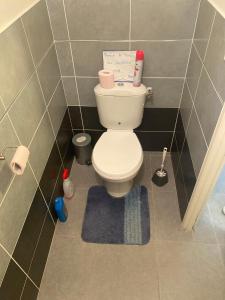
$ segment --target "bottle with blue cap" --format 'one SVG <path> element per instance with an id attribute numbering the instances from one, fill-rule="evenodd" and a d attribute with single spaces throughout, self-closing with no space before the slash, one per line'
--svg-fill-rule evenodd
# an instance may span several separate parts
<path id="1" fill-rule="evenodd" d="M 68 212 L 64 202 L 64 198 L 62 197 L 57 197 L 55 200 L 54 207 L 55 211 L 60 222 L 66 222 L 66 221 L 68 217 Z"/>

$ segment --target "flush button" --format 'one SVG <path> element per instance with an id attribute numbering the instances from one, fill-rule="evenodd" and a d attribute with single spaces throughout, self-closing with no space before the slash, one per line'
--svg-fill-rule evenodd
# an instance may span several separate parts
<path id="1" fill-rule="evenodd" d="M 118 86 L 124 86 L 124 83 L 122 82 L 117 83 Z"/>

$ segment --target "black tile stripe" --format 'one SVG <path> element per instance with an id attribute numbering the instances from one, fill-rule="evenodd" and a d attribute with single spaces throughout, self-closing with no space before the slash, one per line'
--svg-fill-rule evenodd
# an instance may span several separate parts
<path id="1" fill-rule="evenodd" d="M 134 130 L 139 131 L 174 131 L 178 108 L 144 108 L 144 112 L 142 121 L 141 125 Z M 100 123 L 98 113 L 96 107 L 87 107 L 81 106 L 84 125 L 84 129 L 102 130 L 106 130 Z M 69 108 L 71 116 L 72 121 L 72 125 L 74 130 L 83 128 L 82 127 L 80 113 L 78 106 L 70 106 Z"/>
<path id="2" fill-rule="evenodd" d="M 142 121 L 141 125 L 137 128 L 136 127 L 136 131 L 174 131 L 175 124 L 177 115 L 177 108 L 144 108 L 144 112 Z"/>
<path id="3" fill-rule="evenodd" d="M 82 106 L 82 115 L 84 124 L 84 128 L 87 129 L 98 129 L 105 130 L 105 128 L 100 124 L 99 119 L 97 108 L 98 107 L 88 107 Z M 78 126 L 77 128 L 79 128 Z M 74 129 L 76 129 L 75 127 Z"/>
<path id="4" fill-rule="evenodd" d="M 25 285 L 26 276 L 13 260 L 10 261 L 10 262 L 0 289 L 0 299 L 3 300 L 17 300 L 19 299 L 23 289 L 24 283 Z"/>
<path id="5" fill-rule="evenodd" d="M 30 269 L 28 274 L 33 281 L 34 281 L 37 286 L 40 286 L 41 281 L 43 274 L 49 251 L 54 232 L 55 227 L 49 214 L 50 213 L 47 213 L 44 224 L 38 244 L 31 265 Z"/>
<path id="6" fill-rule="evenodd" d="M 167 147 L 169 150 L 172 141 L 173 133 L 174 132 L 144 132 L 139 131 L 135 132 L 141 144 L 144 151 L 162 151 L 163 147 Z"/>
<path id="7" fill-rule="evenodd" d="M 21 299 L 19 300 L 29 300 L 36 299 L 38 294 L 38 290 L 29 279 L 30 278 L 27 278 L 21 297 Z"/>
<path id="8" fill-rule="evenodd" d="M 67 108 L 67 111 L 66 111 L 61 125 L 56 138 L 62 157 L 64 158 L 68 150 L 71 145 L 71 141 L 72 135 L 70 119 L 69 115 L 69 111 Z"/>
<path id="9" fill-rule="evenodd" d="M 82 122 L 81 117 L 80 110 L 79 106 L 69 106 L 68 109 L 69 109 L 69 113 L 71 118 L 72 126 L 74 129 L 77 128 L 82 128 Z"/>
<path id="10" fill-rule="evenodd" d="M 28 273 L 31 262 L 38 240 L 47 210 L 47 207 L 45 203 L 39 188 L 36 193 L 24 225 L 18 241 L 13 254 L 13 257 L 24 270 Z"/>
<path id="11" fill-rule="evenodd" d="M 138 137 L 142 146 L 145 151 L 161 151 L 164 146 L 170 148 L 172 140 L 172 137 L 176 121 L 177 113 L 177 108 L 145 108 L 142 123 L 139 127 L 134 130 Z M 97 109 L 96 107 L 82 107 L 82 112 L 83 120 L 85 128 L 85 132 L 89 133 L 92 138 L 92 146 L 94 146 L 98 139 L 101 135 L 106 129 L 100 124 Z M 79 108 L 76 106 L 70 106 L 69 109 L 70 109 L 73 126 L 73 132 L 74 134 L 82 132 L 80 121 Z"/>
<path id="12" fill-rule="evenodd" d="M 181 116 L 179 112 L 178 120 L 175 132 L 172 148 L 172 160 L 178 197 L 181 218 L 183 219 L 194 188 L 196 182 L 196 178 L 191 158 L 190 152 L 186 138 Z"/>
<path id="13" fill-rule="evenodd" d="M 180 160 L 180 164 L 183 174 L 184 184 L 185 184 L 187 196 L 189 200 L 188 201 L 190 200 L 194 187 L 196 183 L 196 178 L 192 162 L 188 145 L 187 141 L 185 138 L 183 149 Z"/>
<path id="14" fill-rule="evenodd" d="M 39 184 L 42 192 L 43 192 L 46 201 L 49 205 L 53 191 L 56 181 L 59 171 L 61 164 L 61 160 L 60 156 L 56 142 L 55 142 L 46 165 L 41 179 Z"/>

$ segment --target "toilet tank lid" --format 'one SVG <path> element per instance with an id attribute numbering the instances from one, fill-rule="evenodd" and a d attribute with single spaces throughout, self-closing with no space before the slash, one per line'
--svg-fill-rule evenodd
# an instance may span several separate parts
<path id="1" fill-rule="evenodd" d="M 119 82 L 115 82 L 115 84 L 113 88 L 109 89 L 102 88 L 100 84 L 97 85 L 94 89 L 94 91 L 96 95 L 111 96 L 138 96 L 146 94 L 146 88 L 142 83 L 140 87 L 135 87 L 134 88 L 133 83 L 129 83 L 125 82 L 123 83 Z"/>

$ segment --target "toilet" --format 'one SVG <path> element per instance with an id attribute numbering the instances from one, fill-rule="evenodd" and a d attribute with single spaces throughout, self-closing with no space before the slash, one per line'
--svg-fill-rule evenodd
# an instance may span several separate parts
<path id="1" fill-rule="evenodd" d="M 104 89 L 98 84 L 94 89 L 100 123 L 108 130 L 101 135 L 93 150 L 92 157 L 92 163 L 95 170 L 99 176 L 103 179 L 107 192 L 112 196 L 118 198 L 127 194 L 132 188 L 134 179 L 140 169 L 143 162 L 143 150 L 137 137 L 133 130 L 141 124 L 143 114 L 146 95 L 146 88 L 143 84 L 139 87 L 134 87 L 132 83 L 117 83 L 112 89 Z"/>

